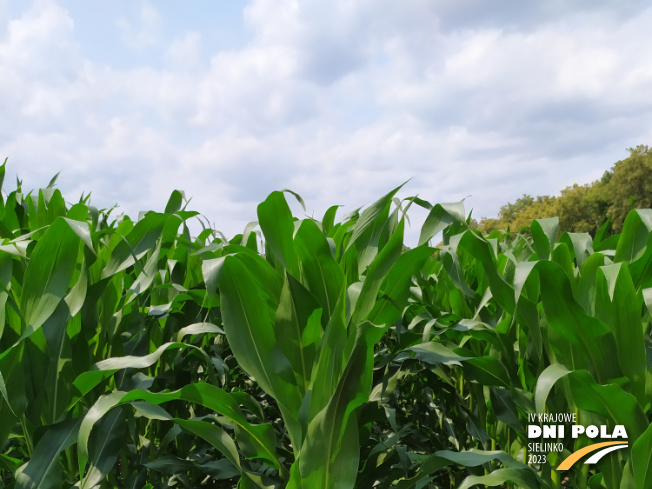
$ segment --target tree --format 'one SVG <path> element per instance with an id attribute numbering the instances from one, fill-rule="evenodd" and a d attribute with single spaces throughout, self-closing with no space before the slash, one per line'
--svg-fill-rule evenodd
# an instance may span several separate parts
<path id="1" fill-rule="evenodd" d="M 652 208 L 652 152 L 647 145 L 640 145 L 635 148 L 629 148 L 630 156 L 623 160 L 616 162 L 605 186 L 606 192 L 611 200 L 611 204 L 606 214 L 612 221 L 612 226 L 615 232 L 620 232 L 627 213 L 633 208 Z"/>

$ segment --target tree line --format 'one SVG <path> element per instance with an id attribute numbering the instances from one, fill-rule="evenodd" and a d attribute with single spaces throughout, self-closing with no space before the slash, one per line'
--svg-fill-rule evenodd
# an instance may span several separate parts
<path id="1" fill-rule="evenodd" d="M 479 223 L 472 222 L 485 234 L 495 230 L 506 230 L 517 231 L 530 226 L 533 220 L 538 218 L 559 217 L 561 232 L 587 232 L 593 235 L 608 221 L 612 231 L 617 233 L 621 231 L 625 217 L 631 209 L 652 207 L 652 150 L 646 145 L 640 145 L 635 148 L 628 148 L 630 156 L 615 163 L 613 167 L 604 173 L 601 179 L 585 185 L 574 184 L 562 190 L 559 196 L 544 195 L 535 197 L 525 194 L 514 202 L 502 206 L 497 218 L 482 218 Z"/>

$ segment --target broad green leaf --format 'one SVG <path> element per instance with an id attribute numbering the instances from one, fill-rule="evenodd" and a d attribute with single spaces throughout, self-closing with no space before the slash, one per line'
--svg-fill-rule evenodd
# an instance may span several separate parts
<path id="1" fill-rule="evenodd" d="M 126 393 L 121 391 L 114 391 L 109 394 L 100 396 L 83 418 L 79 427 L 77 438 L 77 452 L 79 476 L 81 482 L 84 480 L 89 454 L 89 441 L 93 427 L 112 409 L 119 403 Z"/>
<path id="2" fill-rule="evenodd" d="M 330 232 L 334 225 L 334 221 L 337 211 L 340 206 L 339 205 L 335 205 L 328 208 L 324 215 L 322 219 L 322 228 L 325 235 L 330 235 Z"/>
<path id="3" fill-rule="evenodd" d="M 144 293 L 151 285 L 159 272 L 158 265 L 162 242 L 159 240 L 154 248 L 149 255 L 147 261 L 134 282 L 124 295 L 130 295 L 128 302 L 134 300 L 136 296 Z"/>
<path id="4" fill-rule="evenodd" d="M 70 383 L 74 375 L 70 364 L 72 356 L 71 347 L 68 331 L 68 325 L 72 326 L 73 322 L 66 304 L 62 302 L 42 326 L 42 331 L 47 345 L 48 355 L 48 363 L 43 385 L 48 398 L 48 402 L 45 409 L 42 413 L 42 418 L 51 424 L 63 421 L 70 395 L 71 387 Z"/>
<path id="5" fill-rule="evenodd" d="M 307 434 L 299 456 L 302 487 L 319 487 L 348 488 L 352 487 L 357 471 L 357 458 L 359 452 L 354 453 L 345 446 L 357 440 L 357 423 L 352 415 L 353 411 L 364 402 L 368 401 L 371 384 L 373 365 L 373 345 L 382 337 L 383 329 L 366 322 L 358 328 L 355 343 L 345 368 L 330 402 L 309 422 Z"/>
<path id="6" fill-rule="evenodd" d="M 110 377 L 120 369 L 131 368 L 146 368 L 156 363 L 165 351 L 176 349 L 193 349 L 197 351 L 205 357 L 207 365 L 211 364 L 210 360 L 204 351 L 190 344 L 179 342 L 170 342 L 162 345 L 149 355 L 139 356 L 127 355 L 129 356 L 111 358 L 98 362 L 89 370 L 80 374 L 73 383 L 83 397 L 101 382 Z"/>
<path id="7" fill-rule="evenodd" d="M 95 434 L 96 436 L 91 437 L 91 442 L 89 448 L 89 460 L 90 464 L 88 472 L 86 476 L 82 481 L 80 485 L 81 489 L 91 489 L 101 482 L 104 477 L 112 470 L 119 455 L 120 448 L 124 442 L 125 426 L 124 414 L 119 410 L 114 410 L 100 422 Z"/>
<path id="8" fill-rule="evenodd" d="M 239 456 L 235 444 L 225 431 L 218 427 L 205 421 L 195 420 L 187 420 L 176 418 L 171 419 L 185 430 L 205 440 L 222 453 L 232 465 L 236 467 L 240 473 L 241 477 L 238 487 L 246 487 L 266 489 L 269 486 L 265 486 L 258 475 L 245 471 L 240 463 Z"/>
<path id="9" fill-rule="evenodd" d="M 304 394 L 310 382 L 313 363 L 315 359 L 317 346 L 321 338 L 321 328 L 320 319 L 322 310 L 314 296 L 296 279 L 291 274 L 286 274 L 286 281 L 280 298 L 280 302 L 275 317 L 275 333 L 278 344 L 290 363 L 297 378 L 297 382 Z"/>
<path id="10" fill-rule="evenodd" d="M 200 323 L 194 323 L 190 325 L 186 326 L 182 328 L 178 331 L 176 341 L 179 342 L 187 335 L 193 335 L 207 333 L 220 334 L 224 334 L 224 332 L 221 328 L 211 323 L 204 322 Z"/>
<path id="11" fill-rule="evenodd" d="M 387 244 L 372 262 L 368 269 L 364 279 L 361 291 L 350 320 L 350 324 L 354 327 L 368 316 L 375 305 L 382 280 L 388 273 L 401 254 L 403 246 L 404 224 L 404 220 L 401 220 L 396 230 L 395 230 Z"/>
<path id="12" fill-rule="evenodd" d="M 530 470 L 522 469 L 505 468 L 495 470 L 489 474 L 481 476 L 468 476 L 457 489 L 467 489 L 475 485 L 481 485 L 485 487 L 491 487 L 501 485 L 508 483 L 513 484 L 520 488 L 537 489 L 541 489 L 541 483 Z"/>
<path id="13" fill-rule="evenodd" d="M 645 430 L 649 424 L 641 408 L 638 404 L 635 397 L 614 384 L 600 385 L 594 381 L 586 371 L 576 371 L 569 376 L 571 390 L 576 404 L 579 408 L 607 416 L 613 419 L 614 423 L 624 425 L 627 430 L 629 442 L 635 441 Z"/>
<path id="14" fill-rule="evenodd" d="M 393 196 L 408 182 L 405 182 L 388 193 L 379 199 L 361 213 L 356 223 L 350 240 L 347 246 L 349 248 L 353 246 L 365 233 L 369 233 L 375 227 L 377 228 L 379 223 L 385 221 Z"/>
<path id="15" fill-rule="evenodd" d="M 511 383 L 507 370 L 503 363 L 494 356 L 480 356 L 482 357 L 470 358 L 464 362 L 464 372 L 472 379 L 477 381 L 483 385 L 509 387 Z"/>
<path id="16" fill-rule="evenodd" d="M 636 483 L 636 487 L 643 488 L 652 487 L 652 423 L 647 428 L 643 435 L 638 438 L 631 448 L 631 455 L 632 469 Z"/>
<path id="17" fill-rule="evenodd" d="M 466 296 L 471 298 L 474 296 L 474 292 L 469 288 L 465 281 L 464 276 L 457 254 L 451 249 L 444 247 L 440 256 L 441 262 L 451 281 L 455 284 L 456 288 Z"/>
<path id="18" fill-rule="evenodd" d="M 169 217 L 167 214 L 148 213 L 143 219 L 136 223 L 132 230 L 126 236 L 121 239 L 112 251 L 109 260 L 102 273 L 102 278 L 107 278 L 132 265 L 143 255 L 148 251 L 155 246 L 156 242 L 160 236 Z"/>
<path id="19" fill-rule="evenodd" d="M 646 288 L 648 289 L 643 289 L 642 292 L 643 298 L 649 313 L 652 317 L 652 288 Z"/>
<path id="20" fill-rule="evenodd" d="M 577 265 L 579 268 L 583 265 L 587 258 L 593 254 L 592 239 L 588 233 L 566 233 L 565 236 L 570 240 L 574 253 Z"/>
<path id="21" fill-rule="evenodd" d="M 79 275 L 75 283 L 68 294 L 65 296 L 64 301 L 66 304 L 71 316 L 76 316 L 81 310 L 84 305 L 86 297 L 88 285 L 88 279 L 85 256 L 82 256 Z"/>
<path id="22" fill-rule="evenodd" d="M 195 383 L 187 386 L 177 391 L 162 393 L 155 393 L 139 390 L 133 390 L 122 397 L 119 402 L 122 404 L 136 400 L 143 400 L 155 404 L 176 400 L 181 400 L 198 404 L 210 409 L 231 420 L 246 437 L 242 439 L 249 443 L 251 450 L 248 457 L 266 461 L 277 470 L 280 466 L 280 462 L 276 454 L 276 441 L 273 428 L 268 424 L 259 424 L 255 425 L 248 422 L 234 398 L 223 390 L 209 384 L 201 383 Z"/>
<path id="23" fill-rule="evenodd" d="M 539 413 L 545 413 L 545 405 L 551 389 L 559 379 L 572 372 L 561 364 L 557 363 L 552 363 L 540 374 L 536 384 L 535 399 L 536 411 Z"/>
<path id="24" fill-rule="evenodd" d="M 326 325 L 346 284 L 344 274 L 332 255 L 327 239 L 312 220 L 304 220 L 297 231 L 295 239 L 295 248 L 300 261 L 300 265 L 302 273 L 302 282 L 317 299 L 324 310 L 322 317 L 322 324 Z"/>
<path id="25" fill-rule="evenodd" d="M 580 277 L 575 290 L 575 295 L 578 302 L 587 313 L 595 316 L 597 272 L 598 268 L 605 265 L 605 257 L 600 253 L 595 253 L 585 261 L 580 270 Z"/>
<path id="26" fill-rule="evenodd" d="M 225 256 L 212 259 L 202 261 L 202 275 L 204 279 L 206 287 L 206 291 L 209 293 L 213 293 L 217 291 L 218 282 Z"/>
<path id="27" fill-rule="evenodd" d="M 259 224 L 264 235 L 267 245 L 275 256 L 291 274 L 298 278 L 299 272 L 297 259 L 293 244 L 294 224 L 294 218 L 282 192 L 275 191 L 271 193 L 265 201 L 258 206 L 258 216 Z"/>
<path id="28" fill-rule="evenodd" d="M 65 217 L 64 218 L 65 222 L 69 225 L 71 229 L 82 241 L 87 247 L 91 253 L 95 254 L 95 250 L 93 244 L 88 223 L 86 222 L 82 222 Z"/>
<path id="29" fill-rule="evenodd" d="M 171 194 L 165 208 L 165 214 L 172 214 L 177 212 L 182 209 L 183 200 L 185 199 L 185 195 L 182 191 L 174 190 Z"/>
<path id="30" fill-rule="evenodd" d="M 632 381 L 632 390 L 641 403 L 645 405 L 645 385 L 646 359 L 645 342 L 641 320 L 641 305 L 626 264 L 622 263 L 605 266 L 600 268 L 602 280 L 598 279 L 598 288 L 596 300 L 596 315 L 602 319 L 610 327 L 615 339 L 618 356 L 618 362 L 624 375 Z"/>
<path id="31" fill-rule="evenodd" d="M 596 318 L 588 315 L 573 298 L 572 288 L 568 279 L 556 263 L 544 261 L 539 261 L 536 266 L 541 282 L 541 294 L 544 310 L 551 332 L 558 336 L 558 340 L 551 338 L 553 343 L 557 340 L 557 345 L 562 348 L 570 348 L 573 356 L 557 358 L 560 362 L 565 364 L 570 370 L 588 369 L 597 374 L 600 380 L 609 378 L 613 368 L 610 359 L 615 356 L 615 344 L 609 328 L 602 322 Z"/>
<path id="32" fill-rule="evenodd" d="M 523 425 L 519 419 L 517 406 L 513 398 L 513 391 L 508 388 L 494 387 L 490 389 L 491 392 L 490 397 L 495 415 L 497 419 L 505 423 L 514 430 L 519 433 L 525 433 Z"/>
<path id="33" fill-rule="evenodd" d="M 393 324 L 400 316 L 407 303 L 412 279 L 423 267 L 425 262 L 432 256 L 434 249 L 426 247 L 417 247 L 402 254 L 384 277 L 380 286 L 380 296 L 369 315 L 369 320 L 375 324 Z"/>
<path id="34" fill-rule="evenodd" d="M 262 297 L 260 289 L 251 276 L 250 272 L 236 257 L 228 256 L 224 262 L 219 282 L 222 309 L 223 325 L 230 346 L 241 367 L 256 379 L 261 388 L 274 397 L 277 401 L 296 416 L 301 402 L 301 398 L 291 366 L 277 343 L 274 333 L 272 314 Z"/>
<path id="35" fill-rule="evenodd" d="M 436 451 L 434 455 L 438 457 L 444 458 L 456 464 L 468 467 L 476 467 L 485 464 L 494 460 L 500 461 L 505 467 L 515 469 L 528 469 L 533 472 L 527 465 L 515 459 L 505 452 L 496 450 L 490 451 L 475 449 L 471 449 L 466 451 L 458 452 L 447 450 Z"/>
<path id="36" fill-rule="evenodd" d="M 411 479 L 399 482 L 396 487 L 399 489 L 409 489 L 414 487 L 417 482 L 424 479 L 427 475 L 440 470 L 452 464 L 456 464 L 465 467 L 477 467 L 491 462 L 495 460 L 499 461 L 508 468 L 516 471 L 520 474 L 529 471 L 530 475 L 539 483 L 539 487 L 545 487 L 544 481 L 539 478 L 534 471 L 523 463 L 516 460 L 506 453 L 501 451 L 487 451 L 475 449 L 471 449 L 467 451 L 457 452 L 446 450 L 440 450 L 431 455 L 423 461 L 416 476 Z M 531 476 L 524 476 L 529 479 Z"/>
<path id="37" fill-rule="evenodd" d="M 29 461 L 20 471 L 16 478 L 16 489 L 57 489 L 61 486 L 59 454 L 74 443 L 81 422 L 80 418 L 69 419 L 49 427 L 37 445 Z"/>
<path id="38" fill-rule="evenodd" d="M 23 290 L 21 300 L 21 309 L 26 325 L 22 338 L 27 337 L 40 327 L 55 310 L 68 291 L 78 260 L 80 240 L 63 218 L 57 218 L 38 241 L 31 256 L 24 278 Z"/>
<path id="39" fill-rule="evenodd" d="M 554 218 L 540 219 L 536 219 L 532 222 L 531 229 L 534 246 L 540 259 L 548 260 L 550 257 L 551 250 L 553 249 L 559 226 L 559 218 L 555 217 Z"/>
<path id="40" fill-rule="evenodd" d="M 588 372 L 581 370 L 570 372 L 564 372 L 564 368 L 560 366 L 549 366 L 546 374 L 537 386 L 537 411 L 542 412 L 548 392 L 553 384 L 562 377 L 567 376 L 574 404 L 580 409 L 606 416 L 611 419 L 613 423 L 625 426 L 629 441 L 633 442 L 645 431 L 649 424 L 635 397 L 618 386 L 614 384 L 601 385 L 594 380 Z"/>
<path id="41" fill-rule="evenodd" d="M 652 209 L 637 209 L 630 212 L 625 220 L 618 244 L 616 249 L 615 262 L 625 261 L 629 263 L 634 261 L 641 257 L 646 250 L 651 235 L 652 227 Z"/>
<path id="42" fill-rule="evenodd" d="M 13 260 L 9 254 L 0 251 L 0 338 L 2 338 L 6 320 L 5 310 L 7 301 L 9 295 L 7 286 L 8 287 L 11 281 L 13 266 Z"/>
<path id="43" fill-rule="evenodd" d="M 434 205 L 426 219 L 421 231 L 418 244 L 422 245 L 426 243 L 449 225 L 456 222 L 465 223 L 465 213 L 463 201 L 455 203 L 441 204 Z"/>
<path id="44" fill-rule="evenodd" d="M 323 338 L 319 346 L 316 364 L 312 371 L 312 377 L 310 386 L 311 396 L 308 400 L 310 402 L 309 419 L 313 418 L 331 399 L 336 389 L 345 366 L 346 358 L 345 348 L 348 338 L 345 320 L 345 296 L 342 292 L 341 298 L 337 301 L 334 312 L 331 316 L 325 330 Z"/>
<path id="45" fill-rule="evenodd" d="M 461 365 L 462 362 L 470 359 L 472 357 L 461 356 L 438 342 L 428 342 L 407 348 L 406 351 L 414 352 L 414 359 L 434 365 L 441 363 L 449 365 Z"/>
<path id="46" fill-rule="evenodd" d="M 490 243 L 470 231 L 466 231 L 460 240 L 459 246 L 466 250 L 480 263 L 489 283 L 492 294 L 496 301 L 505 309 L 510 313 L 514 313 L 515 303 L 515 298 L 513 288 L 500 276 L 492 257 L 492 249 Z"/>
<path id="47" fill-rule="evenodd" d="M 87 413 L 83 420 L 79 431 L 78 454 L 80 473 L 84 470 L 88 457 L 88 443 L 92 430 L 96 423 L 106 415 L 109 411 L 117 406 L 137 401 L 143 400 L 153 404 L 159 404 L 174 400 L 180 400 L 196 403 L 211 409 L 232 421 L 241 432 L 240 441 L 248 447 L 247 457 L 265 461 L 277 469 L 282 467 L 276 453 L 276 442 L 274 432 L 270 424 L 251 425 L 242 413 L 235 399 L 223 390 L 211 385 L 203 383 L 197 383 L 185 387 L 177 391 L 160 393 L 154 393 L 136 389 L 129 392 L 115 391 L 108 395 L 100 397 Z M 135 403 L 141 413 L 153 419 L 170 419 L 186 429 L 187 425 L 181 418 L 169 418 L 162 410 L 163 416 L 158 412 L 144 409 L 140 403 Z"/>

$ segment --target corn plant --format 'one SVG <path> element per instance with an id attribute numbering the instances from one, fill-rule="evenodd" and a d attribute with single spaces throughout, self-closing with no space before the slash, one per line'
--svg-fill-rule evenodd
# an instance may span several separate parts
<path id="1" fill-rule="evenodd" d="M 495 232 L 485 237 L 469 228 L 463 204 L 431 204 L 419 198 L 397 199 L 401 185 L 371 205 L 337 220 L 338 206 L 331 207 L 321 219 L 294 217 L 285 197 L 302 199 L 291 192 L 274 192 L 258 206 L 258 220 L 230 240 L 208 227 L 194 238 L 186 221 L 203 217 L 189 209 L 183 192 L 174 191 L 163 212 L 146 212 L 135 221 L 110 209 L 95 209 L 87 196 L 70 204 L 55 187 L 56 176 L 45 189 L 24 194 L 21 181 L 0 202 L 0 486 L 20 488 L 202 487 L 283 488 L 467 488 L 472 486 L 652 488 L 651 367 L 650 315 L 652 310 L 652 210 L 631 211 L 620 234 L 609 236 L 607 225 L 596 234 L 559 234 L 557 219 L 536 220 L 523 232 Z M 544 463 L 528 462 L 526 427 L 531 412 L 574 412 L 582 424 L 624 425 L 627 429 L 629 448 L 609 455 L 594 466 L 578 465 L 565 472 L 555 470 L 563 458 L 595 440 L 564 438 L 564 453 L 549 452 Z M 411 204 L 428 209 L 417 247 L 407 248 L 403 239 Z M 0 188 L 6 167 L 0 166 Z"/>

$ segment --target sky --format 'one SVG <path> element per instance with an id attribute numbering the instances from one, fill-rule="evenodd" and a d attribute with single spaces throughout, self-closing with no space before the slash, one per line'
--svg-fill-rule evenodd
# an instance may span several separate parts
<path id="1" fill-rule="evenodd" d="M 319 219 L 330 205 L 340 204 L 346 213 L 371 202 L 408 179 L 399 196 L 418 196 L 433 203 L 461 201 L 475 218 L 496 216 L 501 206 L 523 195 L 554 195 L 567 186 L 592 182 L 628 154 L 627 148 L 652 142 L 652 3 L 630 0 L 548 0 L 539 3 L 520 0 L 318 0 L 214 0 L 176 1 L 0 0 L 0 158 L 8 157 L 4 191 L 11 191 L 17 174 L 26 190 L 42 187 L 60 170 L 57 185 L 70 202 L 90 192 L 92 204 L 103 209 L 119 203 L 119 210 L 135 218 L 140 210 L 163 210 L 171 191 L 179 189 L 192 199 L 188 208 L 201 212 L 215 228 L 232 237 L 256 217 L 256 206 L 273 190 L 292 189 L 304 198 L 308 215 Z M 417 209 L 412 225 L 416 234 L 421 216 Z M 304 212 L 292 203 L 298 217 Z"/>

